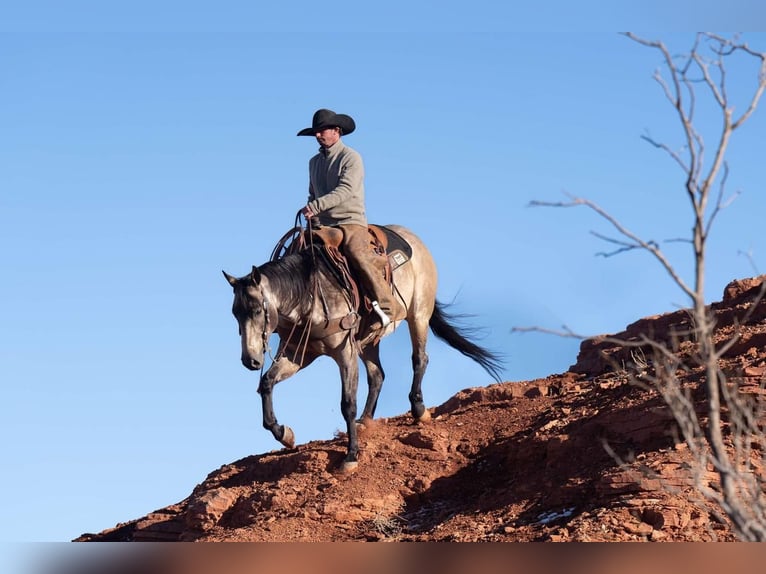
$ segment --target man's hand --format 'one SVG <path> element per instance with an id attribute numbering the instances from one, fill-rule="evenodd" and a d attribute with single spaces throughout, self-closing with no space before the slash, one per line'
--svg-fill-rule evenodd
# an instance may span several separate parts
<path id="1" fill-rule="evenodd" d="M 314 214 L 313 212 L 309 206 L 305 206 L 305 207 L 301 209 L 301 213 L 307 220 L 312 218 L 316 216 L 315 212 Z"/>

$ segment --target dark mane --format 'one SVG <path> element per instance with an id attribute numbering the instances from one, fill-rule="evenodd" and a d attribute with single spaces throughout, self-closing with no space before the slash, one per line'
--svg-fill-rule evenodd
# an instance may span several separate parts
<path id="1" fill-rule="evenodd" d="M 269 261 L 258 268 L 261 273 L 268 278 L 271 289 L 278 294 L 282 304 L 292 308 L 300 307 L 309 299 L 312 274 L 316 271 L 316 267 L 309 251 L 305 251 L 285 256 L 275 261 Z"/>

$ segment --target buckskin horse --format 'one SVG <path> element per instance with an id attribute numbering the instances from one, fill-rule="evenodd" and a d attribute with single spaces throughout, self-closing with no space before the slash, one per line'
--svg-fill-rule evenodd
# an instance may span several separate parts
<path id="1" fill-rule="evenodd" d="M 279 348 L 271 366 L 261 376 L 258 389 L 262 402 L 263 424 L 284 447 L 295 448 L 295 436 L 290 428 L 277 422 L 272 403 L 273 387 L 313 362 L 319 356 L 328 355 L 338 364 L 342 386 L 341 409 L 347 427 L 347 453 L 342 466 L 342 471 L 352 471 L 358 465 L 357 396 L 359 371 L 358 356 L 362 359 L 367 374 L 368 394 L 360 422 L 373 418 L 384 378 L 378 344 L 381 338 L 391 333 L 403 319 L 407 322 L 412 348 L 413 375 L 409 399 L 414 421 L 428 421 L 430 414 L 424 405 L 421 385 L 428 362 L 426 343 L 429 329 L 453 348 L 477 362 L 496 380 L 500 381 L 501 359 L 495 354 L 471 341 L 463 330 L 450 322 L 454 319 L 436 299 L 437 269 L 430 252 L 416 235 L 404 227 L 390 225 L 385 227 L 408 244 L 409 259 L 392 270 L 392 288 L 402 307 L 398 316 L 384 329 L 362 303 L 357 310 L 329 261 L 317 256 L 316 246 L 275 257 L 239 279 L 222 272 L 235 291 L 232 312 L 238 323 L 241 340 L 241 361 L 248 370 L 262 369 L 270 335 L 275 332 L 279 335 Z"/>

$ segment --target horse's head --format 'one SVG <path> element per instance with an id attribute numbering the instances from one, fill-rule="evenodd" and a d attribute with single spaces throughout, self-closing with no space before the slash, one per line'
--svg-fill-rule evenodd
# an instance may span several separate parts
<path id="1" fill-rule="evenodd" d="M 244 277 L 238 279 L 224 272 L 224 276 L 234 289 L 234 297 L 232 312 L 238 323 L 241 340 L 241 360 L 246 369 L 255 370 L 262 368 L 264 361 L 264 354 L 268 338 L 275 328 L 278 318 L 276 308 L 269 308 L 269 303 L 265 293 L 264 280 L 257 268 L 253 267 L 251 273 Z"/>

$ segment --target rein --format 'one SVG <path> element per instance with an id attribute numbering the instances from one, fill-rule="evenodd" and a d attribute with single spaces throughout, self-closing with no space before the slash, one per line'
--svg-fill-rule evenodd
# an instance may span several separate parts
<path id="1" fill-rule="evenodd" d="M 261 334 L 262 342 L 264 349 L 272 359 L 274 362 L 274 358 L 271 353 L 271 349 L 268 341 L 270 336 L 269 329 L 271 321 L 269 311 L 270 302 L 263 291 L 262 286 L 260 290 L 263 302 L 264 318 L 264 328 Z"/>
<path id="2" fill-rule="evenodd" d="M 350 313 L 342 317 L 329 318 L 329 307 L 320 283 L 319 268 L 313 238 L 311 219 L 306 220 L 307 233 L 303 234 L 303 228 L 300 224 L 301 212 L 296 213 L 295 226 L 283 236 L 272 251 L 271 261 L 274 261 L 294 253 L 310 250 L 314 270 L 312 274 L 311 305 L 309 311 L 296 322 L 289 320 L 286 316 L 277 314 L 277 325 L 271 330 L 272 334 L 279 325 L 290 327 L 289 335 L 282 342 L 276 357 L 272 355 L 268 343 L 270 323 L 269 308 L 269 301 L 262 290 L 261 294 L 264 302 L 265 326 L 262 335 L 264 346 L 273 362 L 279 359 L 296 336 L 295 351 L 290 359 L 295 362 L 302 364 L 310 341 L 325 338 L 343 331 L 353 332 L 359 321 L 358 315 L 351 309 Z M 321 303 L 325 318 L 324 326 L 312 326 L 311 319 L 317 299 Z"/>

